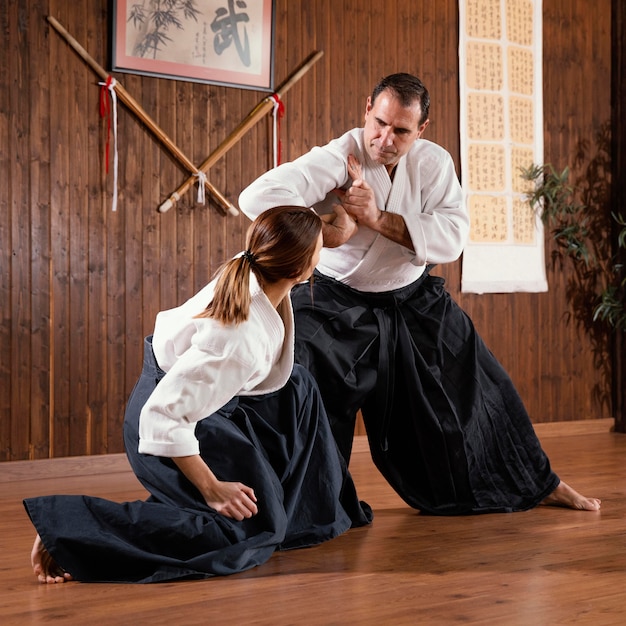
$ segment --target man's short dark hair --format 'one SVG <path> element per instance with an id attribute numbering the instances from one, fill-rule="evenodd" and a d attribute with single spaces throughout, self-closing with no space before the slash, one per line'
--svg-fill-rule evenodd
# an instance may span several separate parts
<path id="1" fill-rule="evenodd" d="M 420 120 L 420 125 L 424 123 L 428 118 L 429 114 L 430 100 L 429 92 L 419 78 L 413 75 L 406 73 L 395 73 L 382 78 L 374 88 L 371 97 L 371 103 L 373 104 L 377 96 L 384 91 L 388 90 L 392 91 L 399 100 L 403 107 L 411 106 L 415 101 L 419 101 L 422 114 Z"/>

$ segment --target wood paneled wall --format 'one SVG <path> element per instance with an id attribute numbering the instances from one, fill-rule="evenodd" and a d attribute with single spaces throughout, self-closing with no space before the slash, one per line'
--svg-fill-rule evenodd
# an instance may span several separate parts
<path id="1" fill-rule="evenodd" d="M 623 215 L 626 215 L 626 3 L 614 1 L 612 13 L 612 93 L 612 170 L 614 177 L 612 188 L 612 206 Z M 615 417 L 615 430 L 626 434 L 626 332 L 616 334 L 614 349 L 613 384 L 613 402 Z M 623 267 L 626 267 L 626 249 L 615 246 Z M 614 241 L 618 239 L 620 228 L 614 225 Z"/>
<path id="2" fill-rule="evenodd" d="M 188 176 L 123 105 L 119 107 L 119 204 L 116 212 L 111 211 L 112 175 L 105 167 L 106 124 L 99 118 L 99 78 L 50 27 L 44 17 L 52 14 L 108 70 L 110 6 L 106 0 L 4 0 L 0 12 L 0 461 L 122 451 L 123 406 L 141 369 L 143 336 L 151 332 L 156 311 L 179 304 L 207 281 L 220 262 L 241 248 L 248 219 L 223 215 L 214 207 L 195 206 L 193 190 L 169 213 L 157 214 L 158 205 Z M 366 96 L 380 76 L 402 70 L 419 74 L 430 89 L 433 102 L 428 137 L 447 148 L 459 164 L 458 0 L 276 0 L 275 77 L 278 85 L 314 50 L 324 50 L 324 57 L 286 94 L 282 129 L 283 157 L 288 160 L 362 122 Z M 511 374 L 535 422 L 610 417 L 610 373 L 607 347 L 596 343 L 572 315 L 568 294 L 568 269 L 548 268 L 550 290 L 547 294 L 477 295 L 459 294 L 460 262 L 441 269 L 451 292 L 470 313 L 483 336 Z M 575 169 L 580 177 L 594 154 L 596 133 L 610 120 L 611 0 L 597 0 L 590 12 L 587 0 L 544 0 L 545 160 L 561 167 L 573 163 L 583 141 L 588 143 L 588 153 Z M 200 164 L 266 94 L 260 92 L 124 74 L 114 76 L 193 162 Z M 268 115 L 210 170 L 210 181 L 235 204 L 240 190 L 271 165 L 271 122 Z"/>

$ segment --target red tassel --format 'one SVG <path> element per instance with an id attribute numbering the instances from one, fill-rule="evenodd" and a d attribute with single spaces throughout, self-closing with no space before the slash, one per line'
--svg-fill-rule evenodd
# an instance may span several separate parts
<path id="1" fill-rule="evenodd" d="M 280 129 L 281 124 L 280 121 L 284 115 L 285 111 L 284 104 L 278 94 L 275 93 L 271 96 L 275 103 L 274 112 L 274 117 L 276 126 L 275 133 L 275 139 L 276 143 L 275 150 L 276 153 L 275 166 L 281 165 L 282 145 Z"/>
<path id="2" fill-rule="evenodd" d="M 107 135 L 105 147 L 105 156 L 106 172 L 108 175 L 109 169 L 110 141 L 111 119 L 111 111 L 109 97 L 109 90 L 112 78 L 108 75 L 106 83 L 101 83 L 100 96 L 100 118 L 106 118 L 107 122 Z"/>

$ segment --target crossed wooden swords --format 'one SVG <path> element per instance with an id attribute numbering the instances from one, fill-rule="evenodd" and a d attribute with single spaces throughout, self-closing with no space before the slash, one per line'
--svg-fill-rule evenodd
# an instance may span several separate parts
<path id="1" fill-rule="evenodd" d="M 206 189 L 226 215 L 239 215 L 237 208 L 224 197 L 206 178 L 206 172 L 252 127 L 276 105 L 276 98 L 280 99 L 323 55 L 323 51 L 316 51 L 311 54 L 278 88 L 272 96 L 268 96 L 256 105 L 224 141 L 197 167 L 193 163 L 174 143 L 124 88 L 119 82 L 115 81 L 111 85 L 116 92 L 117 96 L 140 120 L 191 175 L 157 209 L 163 213 L 169 210 L 195 182 L 204 180 Z M 47 20 L 87 64 L 106 82 L 111 77 L 86 51 L 53 16 L 48 16 Z M 205 176 L 198 176 L 201 172 Z"/>

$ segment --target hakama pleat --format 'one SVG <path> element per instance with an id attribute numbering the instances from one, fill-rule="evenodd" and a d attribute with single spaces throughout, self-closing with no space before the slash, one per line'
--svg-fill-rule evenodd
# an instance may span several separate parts
<path id="1" fill-rule="evenodd" d="M 556 488 L 559 481 L 538 441 L 530 419 L 512 381 L 476 331 L 470 319 L 445 290 L 443 279 L 426 275 L 408 287 L 385 293 L 362 293 L 317 273 L 313 302 L 308 287 L 297 287 L 292 293 L 296 323 L 296 360 L 310 370 L 318 382 L 335 437 L 345 459 L 349 461 L 356 412 L 361 409 L 374 463 L 392 487 L 411 506 L 425 513 L 446 515 L 525 510 L 534 507 Z"/>
<path id="2" fill-rule="evenodd" d="M 149 582 L 232 574 L 266 563 L 274 551 L 313 546 L 372 520 L 371 509 L 358 501 L 352 479 L 336 446 L 315 383 L 308 372 L 296 365 L 289 381 L 281 391 L 261 396 L 237 396 L 217 413 L 198 422 L 196 429 L 202 456 L 220 480 L 239 481 L 255 489 L 259 513 L 241 522 L 222 516 L 208 506 L 196 488 L 182 474 L 171 459 L 137 453 L 139 410 L 162 376 L 146 340 L 143 372 L 127 405 L 124 428 L 125 445 L 132 468 L 151 496 L 145 501 L 118 503 L 92 496 L 60 495 L 26 499 L 24 505 L 47 550 L 58 565 L 79 581 Z"/>

